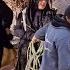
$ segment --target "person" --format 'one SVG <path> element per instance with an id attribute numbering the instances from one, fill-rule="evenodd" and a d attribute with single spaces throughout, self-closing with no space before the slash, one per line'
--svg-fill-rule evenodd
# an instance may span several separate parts
<path id="1" fill-rule="evenodd" d="M 26 65 L 27 61 L 27 48 L 29 44 L 31 37 L 30 38 L 31 35 L 34 31 L 33 27 L 32 29 L 32 24 L 31 24 L 33 20 L 32 16 L 33 14 L 32 15 L 31 10 L 34 8 L 30 6 L 32 5 L 29 4 L 29 0 L 27 0 L 27 4 L 28 5 L 25 4 L 25 6 L 23 2 L 22 10 L 19 14 L 17 19 L 17 23 L 15 27 L 15 31 L 14 29 L 15 33 L 14 31 L 15 35 L 16 36 L 20 38 L 20 42 L 18 47 L 19 47 L 18 61 L 16 68 L 16 70 L 25 70 Z M 31 12 L 31 16 L 30 14 Z M 25 2 L 26 0 L 24 1 Z M 31 3 L 31 2 L 30 1 L 30 3 Z M 34 11 L 33 12 L 34 14 Z M 31 20 L 31 18 L 32 18 L 32 19 Z"/>
<path id="2" fill-rule="evenodd" d="M 33 26 L 36 28 L 34 28 L 36 32 L 39 28 L 40 28 L 44 26 L 46 23 L 47 25 L 49 21 L 50 22 L 52 19 L 52 15 L 55 15 L 54 12 L 55 14 L 55 11 L 51 9 L 50 8 L 48 0 L 38 0 L 36 3 L 36 9 L 35 7 L 36 11 L 35 18 L 34 17 Z"/>
<path id="3" fill-rule="evenodd" d="M 70 52 L 70 47 L 69 49 L 70 43 L 70 4 L 65 11 L 64 16 L 65 17 L 59 18 L 61 17 L 57 17 L 57 20 L 54 20 L 50 23 L 47 27 L 45 26 L 36 32 L 35 35 L 32 40 L 34 42 L 39 41 L 39 39 L 44 40 L 45 40 L 44 49 L 45 49 L 42 59 L 42 63 L 40 69 L 41 70 L 69 70 L 70 68 L 70 54 L 69 56 Z M 35 39 L 39 38 L 38 39 L 38 40 Z M 54 18 L 56 19 L 56 17 Z M 41 34 L 43 35 L 40 35 Z"/>
<path id="4" fill-rule="evenodd" d="M 13 46 L 10 42 L 10 41 L 13 37 L 10 31 L 10 28 L 9 30 L 11 23 L 12 25 L 13 14 L 12 10 L 8 7 L 4 1 L 0 0 L 0 66 L 1 68 L 1 64 L 3 53 L 3 51 L 4 47 L 9 48 L 13 48 Z"/>
<path id="5" fill-rule="evenodd" d="M 36 31 L 37 30 L 43 26 L 44 25 L 46 25 L 44 24 L 50 20 L 45 20 L 48 19 L 49 19 L 49 14 L 48 14 L 50 10 L 50 8 L 48 2 L 45 0 L 41 1 L 43 0 L 39 0 L 39 2 L 38 3 L 33 1 L 29 3 L 29 5 L 28 6 L 24 5 L 26 6 L 22 5 L 24 6 L 21 13 L 18 15 L 18 20 L 17 18 L 18 21 L 16 26 L 15 27 L 15 35 L 19 37 L 20 37 L 21 41 L 20 39 L 19 50 L 20 48 L 19 52 L 20 52 L 19 56 L 19 60 L 18 65 L 19 63 L 18 67 L 20 67 L 17 69 L 21 70 L 25 70 L 25 67 L 27 62 L 26 58 L 27 60 L 26 52 L 27 54 L 27 49 L 29 45 L 29 43 L 31 40 L 33 36 Z M 39 5 L 42 3 L 43 1 L 43 5 Z M 39 19 L 37 19 L 38 16 Z"/>

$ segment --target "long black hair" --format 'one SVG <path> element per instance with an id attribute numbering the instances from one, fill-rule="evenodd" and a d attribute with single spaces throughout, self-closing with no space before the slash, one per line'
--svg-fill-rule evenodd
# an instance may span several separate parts
<path id="1" fill-rule="evenodd" d="M 47 3 L 45 8 L 42 10 L 38 9 L 38 6 L 39 0 L 35 0 L 37 1 L 33 1 L 35 2 L 35 7 L 34 5 L 36 12 L 37 10 L 41 12 L 43 16 L 45 16 L 47 11 L 51 11 L 50 10 L 49 2 L 46 0 Z"/>

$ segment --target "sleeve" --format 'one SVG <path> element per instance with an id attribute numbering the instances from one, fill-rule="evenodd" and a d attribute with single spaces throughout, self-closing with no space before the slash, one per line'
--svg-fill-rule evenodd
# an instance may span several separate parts
<path id="1" fill-rule="evenodd" d="M 36 31 L 35 36 L 36 38 L 44 41 L 45 39 L 45 35 L 48 25 L 46 25 L 44 26 L 38 30 Z"/>
<path id="2" fill-rule="evenodd" d="M 33 24 L 34 28 L 35 32 L 36 31 L 40 28 L 39 23 L 39 17 L 40 17 L 38 13 L 39 12 L 37 12 L 34 18 Z"/>
<path id="3" fill-rule="evenodd" d="M 5 14 L 4 19 L 5 24 L 4 22 L 4 28 L 8 28 L 6 27 L 10 28 L 11 23 L 12 25 L 13 16 L 13 12 L 9 12 L 8 14 Z"/>
<path id="4" fill-rule="evenodd" d="M 56 46 L 58 50 L 58 66 L 59 68 L 57 69 L 62 70 L 69 70 L 70 68 L 70 37 L 65 37 L 67 38 L 64 38 L 60 40 L 59 39 L 56 43 Z"/>
<path id="5" fill-rule="evenodd" d="M 20 21 L 19 19 L 14 29 L 14 35 L 20 38 L 22 38 L 22 36 L 23 36 L 25 31 L 24 31 L 22 23 Z"/>
<path id="6" fill-rule="evenodd" d="M 22 18 L 22 13 L 19 13 L 17 21 L 17 25 L 16 23 L 14 30 L 14 35 L 20 38 L 22 38 L 22 36 L 23 36 L 25 32 L 23 26 L 22 22 L 21 24 Z"/>
<path id="7" fill-rule="evenodd" d="M 13 16 L 13 12 L 4 2 L 3 4 L 3 21 L 2 19 L 3 23 L 3 27 L 6 28 L 8 27 L 9 29 L 11 24 L 12 24 Z"/>

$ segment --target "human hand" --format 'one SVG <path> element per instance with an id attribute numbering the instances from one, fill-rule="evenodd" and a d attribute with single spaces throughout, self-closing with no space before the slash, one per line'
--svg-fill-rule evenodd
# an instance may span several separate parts
<path id="1" fill-rule="evenodd" d="M 33 35 L 32 42 L 35 43 L 41 41 L 38 39 L 34 36 Z"/>

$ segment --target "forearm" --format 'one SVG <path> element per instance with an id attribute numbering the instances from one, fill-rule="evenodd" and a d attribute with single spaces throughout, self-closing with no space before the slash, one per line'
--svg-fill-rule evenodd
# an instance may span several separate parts
<path id="1" fill-rule="evenodd" d="M 41 28 L 35 33 L 35 37 L 40 40 L 43 40 L 44 42 L 45 38 L 45 34 L 47 26 L 46 24 L 45 26 Z"/>

